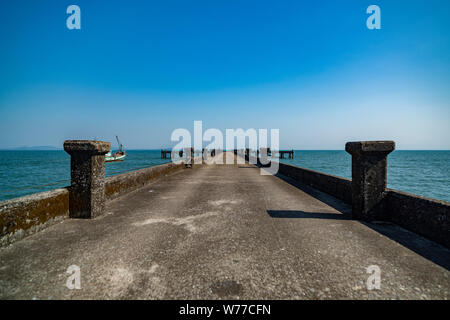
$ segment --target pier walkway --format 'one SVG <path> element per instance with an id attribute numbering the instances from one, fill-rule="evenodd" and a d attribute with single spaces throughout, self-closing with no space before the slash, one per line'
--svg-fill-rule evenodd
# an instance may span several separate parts
<path id="1" fill-rule="evenodd" d="M 105 214 L 92 220 L 68 219 L 4 248 L 0 248 L 0 298 L 51 299 L 235 299 L 430 299 L 435 298 L 448 299 L 450 286 L 449 251 L 443 247 L 394 225 L 384 224 L 370 224 L 348 219 L 350 207 L 330 196 L 294 182 L 283 176 L 262 176 L 258 167 L 246 165 L 204 165 L 180 171 L 107 203 Z M 380 290 L 366 290 L 367 266 L 376 265 L 381 269 Z M 67 269 L 71 265 L 79 265 L 81 273 L 81 289 L 70 290 L 66 287 Z"/>

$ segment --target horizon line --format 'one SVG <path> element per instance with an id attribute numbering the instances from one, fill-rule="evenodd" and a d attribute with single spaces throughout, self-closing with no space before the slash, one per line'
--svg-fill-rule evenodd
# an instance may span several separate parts
<path id="1" fill-rule="evenodd" d="M 42 150 L 38 149 L 33 149 L 37 147 L 14 147 L 4 148 L 0 147 L 0 151 L 64 151 L 64 149 L 56 147 L 47 146 L 53 150 L 46 150 L 45 147 L 42 147 Z M 345 149 L 306 149 L 284 148 L 280 148 L 281 151 L 287 150 L 302 151 L 345 151 Z M 167 150 L 171 150 L 171 148 L 126 148 L 125 151 L 148 151 Z M 393 151 L 450 151 L 450 149 L 396 149 Z M 227 151 L 231 151 L 234 149 L 222 149 Z M 111 150 L 115 150 L 113 147 Z"/>

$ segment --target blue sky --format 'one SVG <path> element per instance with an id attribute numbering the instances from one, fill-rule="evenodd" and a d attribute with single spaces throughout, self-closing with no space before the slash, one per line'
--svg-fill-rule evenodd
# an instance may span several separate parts
<path id="1" fill-rule="evenodd" d="M 203 128 L 280 128 L 280 147 L 300 149 L 343 149 L 346 141 L 387 139 L 395 140 L 399 149 L 450 149 L 450 0 L 407 1 L 397 0 L 286 1 L 206 0 L 176 1 L 24 0 L 6 0 L 0 2 L 0 147 L 44 145 L 61 146 L 65 139 L 99 139 L 112 141 L 117 133 L 127 148 L 157 148 L 171 146 L 170 133 L 177 128 L 193 129 L 193 120 L 203 120 Z M 368 30 L 366 9 L 371 3 L 381 7 L 381 30 Z M 68 30 L 66 8 L 75 3 L 81 8 L 81 30 Z"/>

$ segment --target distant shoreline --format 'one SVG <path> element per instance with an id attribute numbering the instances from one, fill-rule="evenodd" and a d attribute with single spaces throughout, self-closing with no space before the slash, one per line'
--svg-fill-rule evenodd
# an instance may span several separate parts
<path id="1" fill-rule="evenodd" d="M 23 146 L 24 147 L 1 148 L 0 147 L 0 151 L 60 151 L 64 149 L 62 148 L 61 148 L 50 146 L 37 146 L 27 147 Z"/>
<path id="2" fill-rule="evenodd" d="M 19 147 L 15 148 L 0 148 L 0 151 L 64 151 L 64 148 L 48 147 Z M 326 151 L 324 152 L 333 151 L 346 151 L 343 149 L 290 149 L 292 150 L 301 152 L 306 151 Z M 450 149 L 397 149 L 394 151 L 450 151 Z M 150 151 L 169 150 L 169 148 L 156 148 L 146 149 L 127 149 L 127 151 Z M 224 150 L 227 151 L 232 151 L 230 150 Z"/>

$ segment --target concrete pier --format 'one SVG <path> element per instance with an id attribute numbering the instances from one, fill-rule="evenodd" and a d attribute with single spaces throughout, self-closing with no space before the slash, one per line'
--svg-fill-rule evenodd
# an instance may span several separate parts
<path id="1" fill-rule="evenodd" d="M 110 142 L 83 140 L 68 140 L 64 142 L 64 150 L 71 155 L 71 190 L 69 200 L 69 210 L 71 218 L 92 218 L 103 214 L 105 203 L 105 155 L 110 149 Z"/>
<path id="2" fill-rule="evenodd" d="M 94 220 L 68 219 L 0 250 L 0 298 L 9 299 L 215 299 L 450 299 L 450 259 L 449 250 L 416 234 L 389 223 L 368 223 L 351 219 L 351 206 L 338 199 L 283 175 L 273 176 L 260 175 L 260 168 L 250 164 L 196 166 L 191 170 L 182 169 L 106 203 L 103 216 Z M 72 264 L 80 267 L 81 289 L 70 290 L 66 286 L 67 270 Z M 367 267 L 377 265 L 381 271 L 381 288 L 369 291 L 366 285 L 369 275 Z"/>

